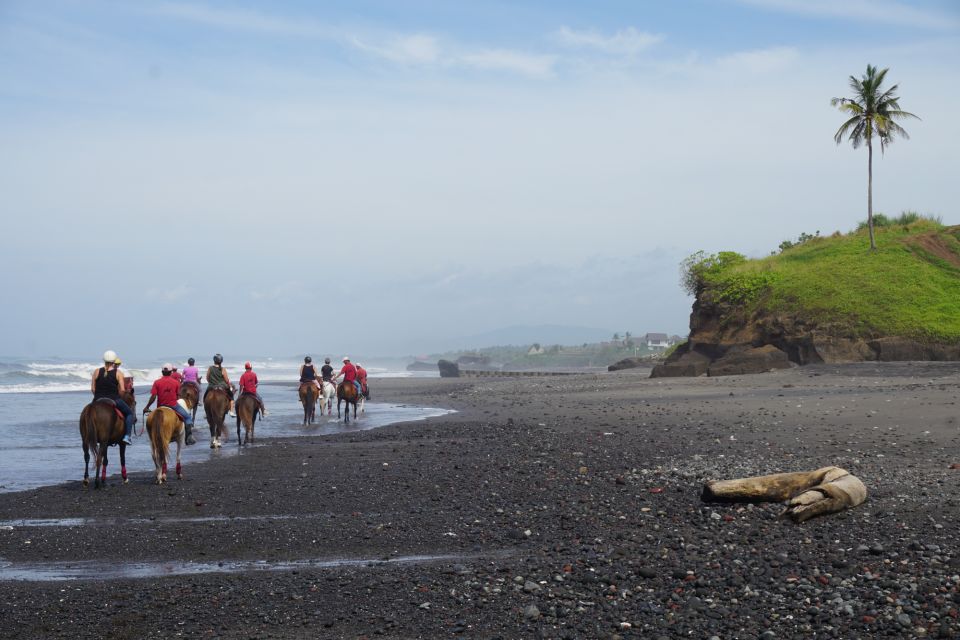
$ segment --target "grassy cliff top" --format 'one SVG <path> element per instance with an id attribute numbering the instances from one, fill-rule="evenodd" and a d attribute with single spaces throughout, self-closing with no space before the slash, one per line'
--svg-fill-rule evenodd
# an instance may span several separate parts
<path id="1" fill-rule="evenodd" d="M 717 305 L 728 316 L 749 317 L 759 313 L 786 315 L 858 337 L 901 336 L 929 342 L 951 342 L 960 340 L 960 226 L 946 227 L 934 221 L 923 219 L 906 225 L 894 225 L 876 228 L 877 251 L 870 251 L 867 230 L 826 237 L 810 237 L 778 254 L 759 259 L 748 259 L 733 253 L 692 257 L 686 264 L 685 284 L 695 290 L 701 303 Z"/>

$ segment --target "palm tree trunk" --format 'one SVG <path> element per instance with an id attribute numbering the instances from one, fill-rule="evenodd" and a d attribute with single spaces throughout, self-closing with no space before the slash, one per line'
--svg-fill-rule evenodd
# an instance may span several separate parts
<path id="1" fill-rule="evenodd" d="M 868 155 L 868 225 L 870 244 L 870 250 L 872 251 L 876 250 L 872 209 L 872 137 L 867 137 Z"/>

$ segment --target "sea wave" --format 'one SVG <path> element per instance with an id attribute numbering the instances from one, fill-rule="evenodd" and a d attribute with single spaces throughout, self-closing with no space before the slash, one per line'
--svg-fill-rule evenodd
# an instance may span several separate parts
<path id="1" fill-rule="evenodd" d="M 89 390 L 91 375 L 100 365 L 96 363 L 72 361 L 56 362 L 25 361 L 21 362 L 0 362 L 0 394 L 19 393 L 52 393 Z M 250 361 L 261 382 L 296 381 L 298 377 L 301 361 L 267 359 Z M 149 387 L 161 374 L 162 362 L 149 365 L 123 366 L 122 370 L 126 376 L 132 377 L 136 388 Z M 411 372 L 393 370 L 377 367 L 367 367 L 370 378 L 409 377 Z M 243 361 L 225 367 L 230 380 L 236 383 L 243 372 Z M 200 365 L 201 375 L 205 375 L 207 364 Z M 182 370 L 187 364 L 176 364 Z"/>

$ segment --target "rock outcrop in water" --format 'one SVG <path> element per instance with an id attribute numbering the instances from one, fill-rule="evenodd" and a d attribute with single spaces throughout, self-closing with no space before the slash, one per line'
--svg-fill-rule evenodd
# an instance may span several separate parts
<path id="1" fill-rule="evenodd" d="M 440 376 L 445 378 L 450 377 L 460 377 L 460 373 L 459 366 L 456 362 L 452 362 L 448 360 L 440 359 L 437 364 L 439 370 Z"/>

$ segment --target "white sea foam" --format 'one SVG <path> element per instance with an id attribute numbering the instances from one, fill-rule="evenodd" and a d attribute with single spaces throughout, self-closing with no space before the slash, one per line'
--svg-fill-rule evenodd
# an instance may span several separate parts
<path id="1" fill-rule="evenodd" d="M 0 394 L 21 393 L 52 393 L 89 390 L 91 374 L 101 365 L 97 363 L 87 363 L 74 361 L 64 362 L 23 362 L 0 362 Z M 301 361 L 264 359 L 250 361 L 261 382 L 298 381 Z M 136 362 L 136 366 L 121 366 L 124 375 L 133 377 L 134 385 L 139 389 L 150 386 L 161 374 L 161 362 L 147 365 Z M 370 378 L 411 377 L 411 372 L 394 370 L 378 367 L 367 367 Z M 243 361 L 227 363 L 226 371 L 231 381 L 236 383 L 243 372 Z M 199 365 L 201 375 L 205 376 L 208 362 Z M 188 365 L 176 363 L 181 370 Z"/>

